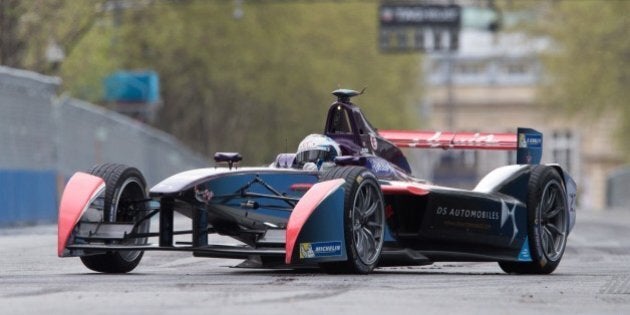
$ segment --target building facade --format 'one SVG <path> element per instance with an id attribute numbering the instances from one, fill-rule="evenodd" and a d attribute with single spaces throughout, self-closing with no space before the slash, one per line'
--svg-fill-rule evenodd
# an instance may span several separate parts
<path id="1" fill-rule="evenodd" d="M 500 132 L 515 132 L 517 127 L 531 127 L 544 133 L 544 146 L 543 163 L 559 163 L 572 174 L 579 186 L 580 206 L 603 210 L 606 206 L 606 181 L 608 174 L 624 163 L 618 151 L 614 150 L 615 142 L 613 135 L 615 116 L 611 115 L 588 122 L 570 119 L 561 111 L 540 105 L 537 94 L 539 85 L 543 82 L 543 67 L 538 57 L 539 53 L 549 48 L 549 43 L 540 39 L 529 39 L 521 34 L 506 34 L 477 31 L 461 31 L 460 51 L 426 56 L 424 67 L 426 95 L 422 110 L 425 123 L 430 129 L 445 130 Z M 508 163 L 515 163 L 515 153 L 490 151 L 460 151 L 462 152 L 429 153 L 418 159 L 425 160 L 418 172 L 440 183 L 470 188 L 483 176 L 496 167 Z"/>

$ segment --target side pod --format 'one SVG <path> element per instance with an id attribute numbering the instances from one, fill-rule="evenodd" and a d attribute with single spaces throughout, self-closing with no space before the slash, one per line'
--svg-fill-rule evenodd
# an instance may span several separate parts
<path id="1" fill-rule="evenodd" d="M 105 190 L 105 182 L 101 178 L 86 173 L 76 172 L 70 179 L 64 190 L 61 200 L 58 216 L 58 257 L 64 257 L 71 256 L 71 253 L 65 248 L 77 223 L 93 201 Z"/>
<path id="2" fill-rule="evenodd" d="M 295 207 L 289 219 L 286 232 L 285 259 L 285 264 L 310 264 L 334 261 L 347 261 L 344 232 L 344 199 L 345 191 L 342 186 L 345 182 L 342 178 L 318 183 L 312 186 L 300 200 Z"/>

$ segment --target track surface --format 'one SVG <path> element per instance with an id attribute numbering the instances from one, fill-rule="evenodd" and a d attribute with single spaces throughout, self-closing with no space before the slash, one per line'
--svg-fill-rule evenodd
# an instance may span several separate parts
<path id="1" fill-rule="evenodd" d="M 429 266 L 379 269 L 369 276 L 334 276 L 314 272 L 268 271 L 227 268 L 239 262 L 234 260 L 195 258 L 186 253 L 148 252 L 135 272 L 125 275 L 109 275 L 92 273 L 85 269 L 77 258 L 60 259 L 56 257 L 56 227 L 52 225 L 22 228 L 4 228 L 0 230 L 0 314 L 161 314 L 168 313 L 191 314 L 386 314 L 558 314 L 630 314 L 630 211 L 580 211 L 578 215 L 578 222 L 570 238 L 563 261 L 555 273 L 549 276 L 519 276 L 503 274 L 495 263 L 442 263 Z"/>

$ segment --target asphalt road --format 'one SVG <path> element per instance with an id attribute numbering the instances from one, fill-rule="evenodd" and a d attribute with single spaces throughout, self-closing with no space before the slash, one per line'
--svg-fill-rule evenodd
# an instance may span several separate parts
<path id="1" fill-rule="evenodd" d="M 85 269 L 77 258 L 56 258 L 56 227 L 51 225 L 21 228 L 4 228 L 0 230 L 0 314 L 160 314 L 167 313 L 190 314 L 418 314 L 630 314 L 630 210 L 625 211 L 579 212 L 577 225 L 570 237 L 563 261 L 554 274 L 546 276 L 520 276 L 503 274 L 495 263 L 442 263 L 429 266 L 379 269 L 373 274 L 365 276 L 343 276 L 301 272 L 248 270 L 229 268 L 239 262 L 234 260 L 195 258 L 185 253 L 147 252 L 139 267 L 132 274 L 120 275 L 95 274 Z"/>

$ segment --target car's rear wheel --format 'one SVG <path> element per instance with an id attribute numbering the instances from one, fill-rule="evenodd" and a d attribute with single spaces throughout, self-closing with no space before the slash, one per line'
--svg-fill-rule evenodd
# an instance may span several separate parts
<path id="1" fill-rule="evenodd" d="M 148 209 L 147 204 L 146 183 L 144 177 L 138 169 L 119 164 L 103 164 L 93 167 L 88 173 L 103 178 L 106 184 L 104 200 L 103 222 L 130 223 L 138 223 L 146 214 Z M 143 255 L 143 251 L 110 251 L 100 254 L 82 256 L 81 260 L 86 267 L 95 271 L 109 273 L 124 273 L 132 271 L 139 263 Z M 147 238 L 132 238 L 125 241 L 114 242 L 120 244 L 139 245 L 146 244 Z M 144 233 L 149 231 L 150 220 L 144 220 L 131 232 Z"/>
<path id="2" fill-rule="evenodd" d="M 384 240 L 384 213 L 383 196 L 376 176 L 365 168 L 354 166 L 336 167 L 326 172 L 320 177 L 320 181 L 341 178 L 345 180 L 344 188 L 345 192 L 344 201 L 344 232 L 348 261 L 321 263 L 320 267 L 328 273 L 354 273 L 365 274 L 370 272 L 377 266 Z"/>
<path id="3" fill-rule="evenodd" d="M 535 166 L 532 170 L 528 186 L 528 234 L 531 262 L 499 262 L 501 269 L 508 273 L 527 274 L 548 274 L 554 271 L 560 263 L 565 249 L 569 228 L 569 215 L 565 189 L 559 173 L 555 168 L 547 166 Z"/>

